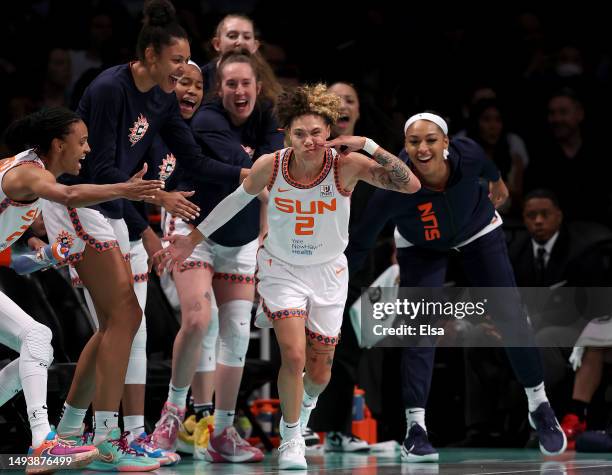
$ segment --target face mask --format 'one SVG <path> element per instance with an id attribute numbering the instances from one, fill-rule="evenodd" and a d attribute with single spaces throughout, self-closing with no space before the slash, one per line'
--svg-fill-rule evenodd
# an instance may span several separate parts
<path id="1" fill-rule="evenodd" d="M 557 65 L 556 70 L 557 74 L 561 77 L 568 77 L 579 76 L 583 74 L 583 69 L 581 65 L 574 63 L 561 63 Z"/>

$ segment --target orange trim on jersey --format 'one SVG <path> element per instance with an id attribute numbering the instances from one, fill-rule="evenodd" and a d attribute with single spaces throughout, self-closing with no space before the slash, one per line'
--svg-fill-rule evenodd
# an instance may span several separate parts
<path id="1" fill-rule="evenodd" d="M 133 280 L 135 284 L 142 283 L 146 283 L 148 280 L 148 275 L 147 273 L 143 273 L 141 274 L 133 274 Z M 71 282 L 72 286 L 76 288 L 80 288 L 83 287 L 83 283 L 81 279 L 78 277 L 73 277 L 72 279 L 71 277 Z"/>
<path id="2" fill-rule="evenodd" d="M 330 345 L 334 346 L 338 344 L 340 340 L 340 335 L 333 337 L 325 336 L 316 332 L 312 331 L 305 327 L 305 332 L 307 336 L 311 339 L 316 341 L 324 345 Z"/>
<path id="3" fill-rule="evenodd" d="M 66 207 L 68 211 L 71 222 L 76 233 L 84 242 L 98 252 L 104 252 L 119 247 L 118 241 L 114 240 L 102 242 L 85 232 L 78 216 L 76 208 Z"/>
<path id="4" fill-rule="evenodd" d="M 76 263 L 80 262 L 83 258 L 83 254 L 84 253 L 80 252 L 79 253 L 75 253 L 70 255 L 65 259 L 61 262 L 56 265 L 59 267 L 67 265 L 75 266 Z"/>
<path id="5" fill-rule="evenodd" d="M 340 179 L 339 171 L 340 167 L 340 158 L 336 157 L 333 164 L 334 168 L 334 179 L 335 185 L 338 191 L 342 196 L 349 197 L 351 196 L 351 192 L 345 189 L 342 185 Z"/>
<path id="6" fill-rule="evenodd" d="M 241 274 L 227 273 L 215 272 L 213 278 L 214 279 L 222 279 L 227 282 L 238 284 L 243 284 L 254 285 L 255 282 L 254 275 L 248 274 Z"/>
<path id="7" fill-rule="evenodd" d="M 179 272 L 183 272 L 196 269 L 205 269 L 210 271 L 214 273 L 214 267 L 210 263 L 203 261 L 188 261 L 184 262 L 180 265 Z"/>
<path id="8" fill-rule="evenodd" d="M 296 188 L 301 189 L 309 189 L 314 187 L 321 183 L 327 176 L 333 165 L 333 161 L 331 149 L 326 149 L 324 159 L 323 167 L 317 178 L 311 182 L 307 184 L 302 183 L 295 180 L 289 175 L 289 162 L 291 157 L 294 153 L 293 149 L 289 148 L 285 154 L 282 165 L 282 169 L 283 177 L 287 183 Z"/>
<path id="9" fill-rule="evenodd" d="M 140 274 L 134 274 L 133 277 L 134 283 L 144 283 L 148 281 L 148 273 L 142 273 Z"/>
<path id="10" fill-rule="evenodd" d="M 280 151 L 276 151 L 274 155 L 274 161 L 273 170 L 269 181 L 267 187 L 268 191 L 271 191 L 273 187 L 275 181 L 278 174 L 280 159 Z"/>
<path id="11" fill-rule="evenodd" d="M 308 318 L 308 313 L 306 310 L 297 308 L 289 308 L 273 312 L 272 313 L 265 303 L 265 299 L 261 298 L 262 308 L 268 319 L 271 321 L 281 320 L 287 318 Z"/>

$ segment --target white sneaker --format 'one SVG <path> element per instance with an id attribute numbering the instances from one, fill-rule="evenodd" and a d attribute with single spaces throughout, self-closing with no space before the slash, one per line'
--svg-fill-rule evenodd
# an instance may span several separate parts
<path id="1" fill-rule="evenodd" d="M 307 468 L 307 463 L 305 457 L 305 453 L 306 447 L 303 438 L 294 438 L 282 443 L 279 447 L 279 458 L 278 456 L 279 469 L 284 470 L 302 470 Z"/>
<path id="2" fill-rule="evenodd" d="M 318 434 L 308 427 L 301 425 L 300 430 L 301 428 L 301 434 L 306 446 L 309 447 L 314 446 L 320 444 L 320 438 Z M 284 420 L 281 415 L 279 426 L 279 433 L 281 440 L 284 439 Z"/>
<path id="3" fill-rule="evenodd" d="M 325 439 L 325 452 L 350 452 L 369 451 L 369 444 L 365 441 L 353 435 L 347 435 L 340 432 L 327 432 Z"/>

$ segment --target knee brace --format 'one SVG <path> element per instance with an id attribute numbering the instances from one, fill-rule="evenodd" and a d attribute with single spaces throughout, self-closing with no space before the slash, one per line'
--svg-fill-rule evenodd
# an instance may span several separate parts
<path id="1" fill-rule="evenodd" d="M 212 306 L 211 311 L 210 320 L 207 331 L 202 341 L 202 346 L 200 360 L 196 370 L 196 372 L 211 372 L 215 370 L 216 366 L 216 349 L 219 330 L 219 318 L 217 306 Z"/>
<path id="2" fill-rule="evenodd" d="M 233 300 L 219 307 L 219 340 L 218 345 L 219 349 L 218 358 L 218 362 L 227 366 L 238 367 L 243 367 L 245 363 L 245 357 L 248 349 L 250 334 L 250 326 L 252 302 L 245 300 Z"/>
<path id="3" fill-rule="evenodd" d="M 36 322 L 26 330 L 21 336 L 22 340 L 20 351 L 19 365 L 21 378 L 46 372 L 53 360 L 53 348 L 51 344 L 52 332 L 48 327 Z"/>
<path id="4" fill-rule="evenodd" d="M 125 380 L 125 384 L 146 384 L 147 359 L 146 352 L 147 331 L 146 326 L 146 320 L 144 314 L 143 314 L 140 326 L 133 340 Z"/>

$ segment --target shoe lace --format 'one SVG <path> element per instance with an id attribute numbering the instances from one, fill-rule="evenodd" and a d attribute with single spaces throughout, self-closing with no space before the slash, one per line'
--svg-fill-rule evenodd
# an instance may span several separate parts
<path id="1" fill-rule="evenodd" d="M 170 411 L 166 411 L 156 425 L 156 428 L 154 432 L 158 432 L 168 438 L 172 438 L 172 433 L 176 431 L 180 427 L 181 421 L 177 415 Z"/>
<path id="2" fill-rule="evenodd" d="M 535 418 L 539 423 L 535 425 L 540 429 L 540 428 L 544 430 L 550 431 L 554 431 L 558 430 L 558 424 L 556 418 L 552 412 L 553 411 L 541 411 L 536 414 Z"/>
<path id="3" fill-rule="evenodd" d="M 149 434 L 144 436 L 140 435 L 135 439 L 136 443 L 141 446 L 145 446 L 154 449 L 156 448 L 153 440 L 152 437 L 153 434 Z"/>
<path id="4" fill-rule="evenodd" d="M 282 443 L 278 448 L 279 452 L 282 452 L 288 449 L 301 447 L 303 443 L 304 442 L 299 439 L 295 438 Z"/>
<path id="5" fill-rule="evenodd" d="M 227 435 L 229 439 L 233 442 L 235 446 L 242 447 L 250 445 L 240 436 L 240 435 L 236 430 L 234 427 L 230 427 L 227 431 Z"/>
<path id="6" fill-rule="evenodd" d="M 122 453 L 131 455 L 136 456 L 142 456 L 137 451 L 130 447 L 126 437 L 129 435 L 129 431 L 127 431 L 122 433 L 118 439 L 113 439 L 109 440 L 110 443 L 118 448 Z"/>
<path id="7" fill-rule="evenodd" d="M 58 437 L 58 439 L 57 441 L 58 445 L 64 446 L 73 447 L 77 445 L 77 442 L 73 440 L 65 439 Z M 81 440 L 82 438 L 84 436 L 81 436 Z"/>

